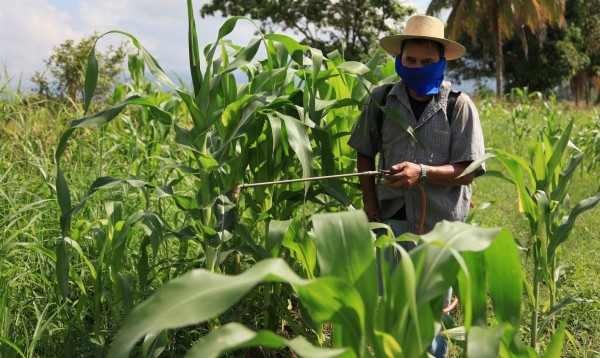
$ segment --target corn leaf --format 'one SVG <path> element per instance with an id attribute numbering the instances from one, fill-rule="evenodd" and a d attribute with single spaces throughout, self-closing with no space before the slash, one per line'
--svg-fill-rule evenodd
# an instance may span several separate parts
<path id="1" fill-rule="evenodd" d="M 490 296 L 492 303 L 495 317 L 499 323 L 509 322 L 514 327 L 519 327 L 520 323 L 522 292 L 521 270 L 519 254 L 512 235 L 506 230 L 501 230 L 496 236 L 489 248 L 484 252 L 485 258 L 485 270 L 489 287 Z"/>
<path id="2" fill-rule="evenodd" d="M 543 356 L 544 358 L 548 358 L 561 357 L 564 345 L 564 338 L 565 330 L 568 320 L 566 317 L 562 322 L 550 341 Z"/>
<path id="3" fill-rule="evenodd" d="M 468 331 L 467 350 L 467 357 L 490 358 L 496 358 L 499 356 L 500 346 L 504 332 L 504 326 L 498 326 L 488 329 L 476 326 L 474 326 Z"/>
<path id="4" fill-rule="evenodd" d="M 355 357 L 351 350 L 347 349 L 332 349 L 315 347 L 302 336 L 289 340 L 270 331 L 254 331 L 238 323 L 230 323 L 204 337 L 201 341 L 193 346 L 186 354 L 186 358 L 215 358 L 220 357 L 231 351 L 248 347 L 261 346 L 272 349 L 278 349 L 284 346 L 288 346 L 293 349 L 295 353 L 302 357 L 312 358 Z"/>

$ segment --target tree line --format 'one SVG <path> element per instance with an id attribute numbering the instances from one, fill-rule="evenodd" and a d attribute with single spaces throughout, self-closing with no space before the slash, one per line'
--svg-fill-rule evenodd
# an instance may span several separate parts
<path id="1" fill-rule="evenodd" d="M 467 49 L 467 56 L 449 65 L 450 75 L 455 81 L 495 77 L 497 98 L 513 88 L 528 87 L 530 91 L 539 91 L 546 94 L 568 83 L 575 103 L 583 100 L 590 105 L 592 88 L 600 89 L 600 0 L 431 0 L 426 14 L 437 16 L 445 9 L 451 10 L 447 22 L 447 36 L 462 43 Z M 212 0 L 201 8 L 200 13 L 204 18 L 219 13 L 225 16 L 247 16 L 259 22 L 265 32 L 292 31 L 308 46 L 320 49 L 326 54 L 334 50 L 342 51 L 347 60 L 367 61 L 377 51 L 379 38 L 387 34 L 402 32 L 401 26 L 410 15 L 417 13 L 415 8 L 404 6 L 396 0 L 256 0 L 240 2 L 233 0 Z M 36 73 L 31 79 L 38 93 L 46 96 L 74 100 L 81 97 L 87 55 L 95 39 L 95 34 L 78 42 L 68 40 L 54 49 L 51 57 L 45 60 L 46 72 Z M 123 44 L 117 47 L 110 47 L 99 56 L 100 80 L 99 91 L 106 95 L 122 73 L 127 47 Z M 594 103 L 600 103 L 600 92 Z"/>

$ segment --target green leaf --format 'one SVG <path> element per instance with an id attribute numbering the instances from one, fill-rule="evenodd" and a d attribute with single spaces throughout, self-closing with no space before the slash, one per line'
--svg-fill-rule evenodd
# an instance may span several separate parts
<path id="1" fill-rule="evenodd" d="M 547 254 L 549 258 L 553 257 L 559 245 L 566 241 L 575 223 L 578 216 L 585 212 L 594 208 L 600 200 L 600 192 L 594 196 L 580 201 L 573 209 L 570 213 L 567 221 L 556 228 L 554 234 L 550 239 L 550 242 L 548 246 L 548 252 Z"/>
<path id="2" fill-rule="evenodd" d="M 403 356 L 403 351 L 399 344 L 393 336 L 387 333 L 382 331 L 376 330 L 374 333 L 376 341 L 375 347 L 381 347 L 376 356 L 387 357 L 398 357 Z"/>
<path id="3" fill-rule="evenodd" d="M 270 220 L 268 228 L 268 233 L 266 241 L 266 248 L 268 252 L 270 252 L 272 257 L 278 257 L 279 253 L 283 240 L 284 236 L 293 220 L 287 220 L 283 221 L 277 220 Z"/>
<path id="4" fill-rule="evenodd" d="M 383 284 L 383 301 L 377 309 L 376 330 L 382 330 L 388 332 L 399 342 L 405 356 L 418 356 L 424 351 L 434 334 L 433 328 L 434 322 L 430 307 L 418 297 L 417 288 L 419 284 L 418 273 L 411 256 L 399 245 L 395 244 L 387 249 L 396 249 L 395 254 L 401 255 L 400 263 L 393 275 L 389 260 L 380 260 L 381 264 L 380 272 Z M 383 346 L 376 346 L 375 350 L 381 354 L 387 349 Z M 382 255 L 389 254 L 384 247 L 378 254 Z"/>
<path id="5" fill-rule="evenodd" d="M 255 38 L 249 43 L 247 47 L 243 48 L 236 56 L 235 60 L 230 63 L 221 73 L 226 73 L 231 72 L 244 66 L 252 60 L 256 54 L 260 46 L 260 38 Z"/>
<path id="6" fill-rule="evenodd" d="M 313 222 L 315 234 L 315 241 L 317 246 L 319 267 L 323 276 L 334 276 L 342 278 L 351 283 L 357 282 L 374 260 L 374 248 L 371 242 L 371 234 L 365 214 L 361 210 L 332 214 L 319 214 L 313 215 Z"/>
<path id="7" fill-rule="evenodd" d="M 101 126 L 106 124 L 113 120 L 128 104 L 135 104 L 149 107 L 152 111 L 153 115 L 156 115 L 161 122 L 167 124 L 171 123 L 170 115 L 166 112 L 156 106 L 148 100 L 135 95 L 129 97 L 119 104 L 102 111 L 93 115 L 72 121 L 70 125 L 71 128 L 88 127 Z"/>
<path id="8" fill-rule="evenodd" d="M 88 111 L 90 105 L 96 89 L 98 76 L 99 72 L 98 69 L 98 63 L 95 54 L 96 39 L 88 55 L 86 72 L 84 82 L 84 113 Z"/>
<path id="9" fill-rule="evenodd" d="M 569 166 L 565 169 L 559 174 L 558 183 L 556 189 L 552 191 L 550 195 L 551 199 L 555 201 L 562 202 L 566 196 L 570 187 L 571 179 L 574 174 L 576 169 L 582 161 L 584 153 L 582 152 L 578 152 L 570 158 Z"/>
<path id="10" fill-rule="evenodd" d="M 165 329 L 156 334 L 152 333 L 148 334 L 145 338 L 142 347 L 142 357 L 158 358 L 162 352 L 166 349 L 168 342 L 168 333 Z"/>
<path id="11" fill-rule="evenodd" d="M 141 52 L 145 62 L 148 66 L 148 68 L 152 74 L 157 80 L 171 88 L 177 90 L 179 89 L 168 77 L 161 67 L 156 58 L 153 56 L 143 47 L 141 45 L 137 38 L 131 34 L 123 31 L 117 30 L 112 30 L 100 36 L 99 38 L 111 33 L 116 33 L 124 35 L 128 37 L 132 40 L 133 45 Z"/>
<path id="12" fill-rule="evenodd" d="M 437 241 L 444 242 L 457 251 L 482 251 L 488 248 L 495 238 L 500 232 L 502 228 L 484 228 L 460 222 L 450 222 L 445 220 L 436 224 L 433 230 L 428 233 L 420 237 L 422 241 L 430 243 Z"/>
<path id="13" fill-rule="evenodd" d="M 519 327 L 521 314 L 522 287 L 521 276 L 521 265 L 518 251 L 513 236 L 506 230 L 501 230 L 496 236 L 489 248 L 484 252 L 485 258 L 485 267 L 487 275 L 490 294 L 495 318 L 500 323 L 508 322 L 514 327 Z"/>
<path id="14" fill-rule="evenodd" d="M 130 350 L 142 336 L 148 333 L 200 323 L 215 317 L 224 312 L 261 281 L 279 282 L 287 282 L 301 285 L 307 282 L 296 275 L 282 259 L 268 259 L 259 262 L 242 274 L 235 276 L 226 276 L 199 269 L 191 271 L 184 275 L 163 285 L 157 292 L 145 301 L 134 308 L 115 337 L 109 352 L 109 357 L 127 357 Z"/>
<path id="15" fill-rule="evenodd" d="M 465 324 L 469 329 L 471 324 L 483 327 L 487 327 L 487 312 L 488 304 L 487 289 L 485 253 L 477 252 L 464 252 L 463 257 L 468 269 L 468 277 L 459 277 L 459 290 L 458 292 L 461 302 L 470 302 L 470 310 L 465 309 L 467 323 Z M 470 280 L 470 297 L 465 290 L 466 280 Z M 466 275 L 462 271 L 461 276 Z"/>
<path id="16" fill-rule="evenodd" d="M 352 347 L 357 357 L 360 356 L 366 345 L 365 336 L 365 308 L 363 302 L 359 293 L 351 284 L 337 277 L 326 277 L 311 281 L 311 282 L 305 285 L 299 285 L 297 288 L 300 299 L 314 321 L 319 323 L 330 322 L 336 324 L 335 328 L 337 337 L 342 337 L 339 340 L 334 338 L 336 345 L 340 347 Z"/>
<path id="17" fill-rule="evenodd" d="M 481 166 L 488 159 L 496 157 L 497 156 L 491 153 L 486 153 L 474 160 L 457 178 L 459 178 L 464 176 L 473 172 Z"/>
<path id="18" fill-rule="evenodd" d="M 362 300 L 367 317 L 374 317 L 376 308 L 378 287 L 376 278 L 377 276 L 375 254 L 367 219 L 363 211 L 351 211 L 331 214 L 319 214 L 313 215 L 313 224 L 317 249 L 317 258 L 322 276 L 333 276 L 338 277 L 353 285 L 359 293 Z M 366 332 L 373 332 L 373 320 L 366 319 Z M 365 317 L 361 317 L 361 322 L 365 322 Z"/>
<path id="19" fill-rule="evenodd" d="M 232 130 L 228 132 L 221 146 L 213 155 L 214 159 L 222 166 L 224 162 L 230 158 L 225 156 L 234 140 L 246 135 L 257 125 L 261 125 L 263 124 L 255 120 L 257 109 L 263 104 L 254 96 L 244 96 L 243 98 L 231 104 L 226 108 L 222 118 L 227 123 L 235 123 Z"/>
<path id="20" fill-rule="evenodd" d="M 338 69 L 342 69 L 347 71 L 361 75 L 367 74 L 368 73 L 372 71 L 367 67 L 367 66 L 360 62 L 354 61 L 346 61 L 336 66 Z"/>
<path id="21" fill-rule="evenodd" d="M 534 175 L 536 179 L 536 189 L 545 191 L 547 183 L 551 182 L 551 178 L 552 172 L 548 172 L 546 164 L 545 152 L 542 143 L 537 143 L 534 159 L 533 167 L 534 169 Z M 547 152 L 551 150 L 551 148 L 546 148 Z"/>
<path id="22" fill-rule="evenodd" d="M 217 42 L 227 35 L 233 31 L 238 20 L 242 20 L 243 19 L 248 20 L 252 22 L 249 18 L 241 16 L 234 16 L 225 21 L 225 22 L 220 28 L 218 33 Z"/>
<path id="23" fill-rule="evenodd" d="M 313 75 L 314 79 L 318 78 L 320 72 L 323 65 L 323 55 L 321 51 L 321 50 L 310 48 L 310 51 L 312 59 Z M 313 84 L 312 91 L 313 94 L 316 94 L 318 89 L 317 86 L 317 81 L 313 80 Z"/>
<path id="24" fill-rule="evenodd" d="M 126 357 L 139 338 L 150 332 L 190 325 L 204 322 L 219 315 L 228 309 L 260 282 L 285 282 L 294 286 L 298 293 L 300 300 L 316 319 L 329 321 L 343 325 L 350 341 L 348 345 L 358 348 L 363 346 L 362 329 L 364 322 L 364 310 L 360 296 L 352 286 L 339 278 L 332 277 L 315 280 L 305 280 L 297 276 L 282 259 L 267 259 L 259 262 L 243 273 L 236 276 L 226 276 L 200 269 L 191 271 L 161 287 L 155 294 L 135 308 L 126 319 L 121 329 L 117 334 L 109 352 L 109 357 Z"/>
<path id="25" fill-rule="evenodd" d="M 303 171 L 303 178 L 311 177 L 312 173 L 312 166 L 313 154 L 309 136 L 308 135 L 308 127 L 303 123 L 292 117 L 279 113 L 276 115 L 282 119 L 285 124 L 287 135 L 287 139 L 291 147 L 299 158 Z"/>
<path id="26" fill-rule="evenodd" d="M 301 218 L 298 217 L 294 218 L 286 231 L 281 244 L 292 251 L 295 257 L 300 263 L 304 269 L 309 279 L 310 278 L 314 278 L 314 272 L 316 265 L 317 258 L 315 244 L 309 237 L 306 231 L 305 224 Z"/>
<path id="27" fill-rule="evenodd" d="M 202 74 L 200 68 L 200 52 L 198 46 L 198 41 L 193 9 L 192 0 L 188 0 L 187 3 L 188 29 L 188 51 L 190 66 L 190 70 L 194 92 L 194 94 L 198 94 L 200 91 L 200 86 L 202 82 Z"/>
<path id="28" fill-rule="evenodd" d="M 548 171 L 548 175 L 552 176 L 556 168 L 560 163 L 560 161 L 564 154 L 566 149 L 569 142 L 569 137 L 570 137 L 573 125 L 573 121 L 572 119 L 561 135 L 559 140 L 553 149 L 552 155 L 549 160 L 547 166 Z"/>
<path id="29" fill-rule="evenodd" d="M 594 303 L 594 300 L 589 300 L 578 298 L 574 298 L 570 297 L 550 308 L 548 312 L 546 313 L 540 326 L 538 330 L 539 334 L 543 334 L 549 323 L 553 321 L 553 320 L 562 309 L 568 306 L 573 304 L 590 303 Z"/>
<path id="30" fill-rule="evenodd" d="M 56 249 L 56 271 L 57 279 L 62 297 L 64 302 L 67 302 L 69 290 L 69 269 L 70 267 L 65 245 L 64 241 L 61 241 L 58 245 Z"/>
<path id="31" fill-rule="evenodd" d="M 388 106 L 380 107 L 382 106 L 376 105 L 385 113 L 386 119 L 391 119 L 402 127 L 415 141 L 417 143 L 422 146 L 422 143 L 416 138 L 414 134 L 414 130 L 407 120 L 401 116 L 400 116 L 398 112 L 392 109 Z"/>
<path id="32" fill-rule="evenodd" d="M 537 216 L 535 205 L 525 184 L 523 170 L 524 168 L 529 175 L 532 184 L 535 181 L 527 164 L 523 167 L 524 160 L 520 157 L 516 158 L 512 155 L 498 150 L 499 154 L 497 158 L 504 166 L 508 171 L 512 179 L 512 181 L 516 186 L 520 201 L 519 208 L 523 207 L 523 210 L 535 220 Z"/>
<path id="33" fill-rule="evenodd" d="M 546 348 L 543 357 L 548 358 L 557 358 L 561 357 L 564 345 L 564 338 L 565 328 L 568 322 L 568 316 L 562 322 Z"/>
<path id="34" fill-rule="evenodd" d="M 0 343 L 4 344 L 9 347 L 13 349 L 16 353 L 18 353 L 20 357 L 25 358 L 26 358 L 25 354 L 21 351 L 17 345 L 7 339 L 3 337 L 0 337 Z"/>
<path id="35" fill-rule="evenodd" d="M 499 355 L 500 346 L 504 331 L 504 326 L 498 326 L 488 329 L 475 326 L 468 331 L 467 350 L 467 357 L 488 358 L 497 358 Z"/>
<path id="36" fill-rule="evenodd" d="M 198 153 L 197 157 L 199 166 L 201 168 L 207 172 L 210 172 L 215 170 L 219 168 L 219 163 L 211 156 L 207 154 Z"/>
<path id="37" fill-rule="evenodd" d="M 268 34 L 263 37 L 267 40 L 270 40 L 278 42 L 284 45 L 289 53 L 290 53 L 293 60 L 298 64 L 303 65 L 303 53 L 308 50 L 308 47 L 299 43 L 294 39 L 288 36 L 280 34 Z"/>
<path id="38" fill-rule="evenodd" d="M 136 178 L 132 178 L 125 180 L 107 176 L 98 178 L 94 181 L 84 196 L 80 203 L 70 209 L 61 215 L 60 220 L 61 229 L 65 236 L 68 231 L 68 227 L 71 217 L 83 207 L 91 195 L 98 190 L 103 189 L 108 189 L 116 187 L 122 184 L 128 184 L 136 188 L 140 188 L 144 186 L 150 186 L 149 184 Z"/>
<path id="39" fill-rule="evenodd" d="M 283 346 L 288 346 L 293 349 L 295 353 L 302 357 L 315 358 L 346 357 L 355 357 L 349 349 L 332 349 L 315 347 L 302 336 L 289 340 L 281 336 L 269 331 L 264 331 L 255 332 L 238 323 L 229 323 L 204 337 L 188 351 L 186 357 L 191 358 L 215 358 L 220 357 L 229 352 L 246 347 L 261 346 L 272 349 L 278 349 Z"/>

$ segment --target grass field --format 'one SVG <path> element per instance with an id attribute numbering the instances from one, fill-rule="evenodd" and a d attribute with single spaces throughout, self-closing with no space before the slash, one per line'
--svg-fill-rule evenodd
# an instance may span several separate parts
<path id="1" fill-rule="evenodd" d="M 7 93 L 0 102 L 0 357 L 102 356 L 127 312 L 165 282 L 198 264 L 200 250 L 191 243 L 172 241 L 160 246 L 152 263 L 151 277 L 143 290 L 137 290 L 139 260 L 147 251 L 135 234 L 123 262 L 123 274 L 111 286 L 100 281 L 102 266 L 97 259 L 103 252 L 104 238 L 116 234 L 119 213 L 124 218 L 134 210 L 146 207 L 165 214 L 161 217 L 177 222 L 183 219 L 171 215 L 168 205 L 154 202 L 135 188 L 99 192 L 73 220 L 72 236 L 76 242 L 69 249 L 72 265 L 70 276 L 71 285 L 86 293 L 69 308 L 62 304 L 60 287 L 56 282 L 57 258 L 55 249 L 61 239 L 59 223 L 60 210 L 56 198 L 54 153 L 61 133 L 71 120 L 81 117 L 81 110 L 68 105 L 32 100 L 17 93 Z M 95 177 L 106 175 L 125 178 L 132 175 L 152 181 L 147 175 L 170 160 L 177 161 L 180 154 L 170 132 L 162 133 L 163 142 L 147 142 L 136 130 L 134 113 L 130 113 L 101 130 L 77 132 L 63 159 L 74 202 L 79 202 Z M 571 296 L 592 301 L 568 306 L 557 317 L 558 322 L 567 318 L 568 342 L 563 353 L 567 357 L 600 357 L 600 242 L 598 238 L 600 216 L 597 208 L 580 216 L 570 237 L 559 250 L 561 270 L 558 303 Z M 534 113 L 515 124 L 514 102 L 477 99 L 487 146 L 526 156 L 527 142 L 549 123 L 543 115 L 542 103 L 533 103 Z M 483 177 L 476 180 L 474 199 L 476 204 L 491 202 L 491 207 L 476 212 L 474 222 L 486 227 L 505 226 L 525 248 L 530 240 L 527 221 L 518 210 L 516 190 L 510 185 L 493 177 Z M 577 173 L 570 190 L 572 203 L 593 195 L 599 191 L 598 171 L 600 166 L 587 157 Z M 566 103 L 556 103 L 552 112 L 558 124 L 565 125 L 573 117 L 576 133 L 599 126 L 600 118 L 596 110 L 574 110 Z M 204 328 L 200 326 L 179 330 L 171 336 L 165 356 L 176 356 L 200 336 Z M 597 151 L 598 141 L 589 140 L 588 151 Z M 487 169 L 501 169 L 498 163 L 489 160 Z M 523 254 L 523 267 L 531 268 L 531 260 Z M 529 319 L 525 308 L 524 322 Z M 524 341 L 529 333 L 523 330 Z M 524 129 L 528 133 L 520 137 Z"/>

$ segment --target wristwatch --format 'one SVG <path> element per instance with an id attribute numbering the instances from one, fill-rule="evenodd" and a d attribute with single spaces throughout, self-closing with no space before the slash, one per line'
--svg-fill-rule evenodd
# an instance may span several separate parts
<path id="1" fill-rule="evenodd" d="M 420 184 L 421 183 L 426 181 L 426 166 L 423 164 L 419 164 L 421 170 L 421 174 L 419 180 Z"/>

